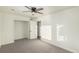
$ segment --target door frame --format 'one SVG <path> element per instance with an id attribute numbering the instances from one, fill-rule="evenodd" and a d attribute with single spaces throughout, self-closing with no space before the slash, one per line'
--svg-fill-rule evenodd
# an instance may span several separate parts
<path id="1" fill-rule="evenodd" d="M 14 40 L 16 40 L 16 35 L 15 37 L 16 33 L 16 28 L 15 30 L 16 26 L 15 28 L 16 25 L 15 22 L 20 22 L 18 21 L 23 22 L 28 22 L 28 32 L 29 30 L 28 35 L 28 39 L 30 39 L 30 21 L 26 21 L 20 20 L 14 20 Z"/>

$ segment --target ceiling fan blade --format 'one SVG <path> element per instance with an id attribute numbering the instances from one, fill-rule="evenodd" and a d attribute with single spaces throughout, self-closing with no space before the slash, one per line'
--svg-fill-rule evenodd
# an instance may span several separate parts
<path id="1" fill-rule="evenodd" d="M 31 7 L 25 6 L 26 8 L 31 9 Z"/>
<path id="2" fill-rule="evenodd" d="M 37 12 L 35 13 L 44 14 L 41 12 Z"/>
<path id="3" fill-rule="evenodd" d="M 37 11 L 43 10 L 43 8 L 38 8 Z"/>

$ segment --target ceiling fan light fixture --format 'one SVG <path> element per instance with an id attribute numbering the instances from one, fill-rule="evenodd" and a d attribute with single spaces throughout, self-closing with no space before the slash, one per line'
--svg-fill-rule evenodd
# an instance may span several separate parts
<path id="1" fill-rule="evenodd" d="M 44 14 L 42 12 L 38 12 L 44 9 L 42 8 L 31 7 L 25 6 L 27 8 L 30 10 L 31 10 L 32 13 L 35 13 Z M 34 15 L 35 14 L 33 14 L 33 15 Z"/>

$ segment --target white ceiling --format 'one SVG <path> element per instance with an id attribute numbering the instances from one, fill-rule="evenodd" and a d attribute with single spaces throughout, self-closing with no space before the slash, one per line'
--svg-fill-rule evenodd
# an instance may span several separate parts
<path id="1" fill-rule="evenodd" d="M 45 13 L 43 15 L 39 14 L 36 14 L 32 17 L 37 17 L 45 15 L 52 14 L 52 13 L 61 11 L 68 8 L 71 8 L 73 6 L 36 6 L 34 7 L 40 8 L 41 7 L 45 9 L 39 12 Z M 23 6 L 7 6 L 3 7 L 0 7 L 0 9 L 3 8 L 5 9 L 3 10 L 8 10 L 6 11 L 17 13 L 28 16 L 32 16 L 33 15 L 29 12 L 22 12 L 25 11 L 30 11 L 28 9 Z"/>

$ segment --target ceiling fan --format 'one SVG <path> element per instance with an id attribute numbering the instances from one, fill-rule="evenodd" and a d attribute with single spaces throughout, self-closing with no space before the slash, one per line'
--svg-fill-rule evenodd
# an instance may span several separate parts
<path id="1" fill-rule="evenodd" d="M 31 11 L 23 11 L 25 12 L 29 12 L 36 13 L 43 14 L 43 13 L 39 11 L 43 10 L 43 8 L 39 8 L 33 7 L 28 6 L 30 7 L 26 6 L 24 6 L 30 10 Z"/>

